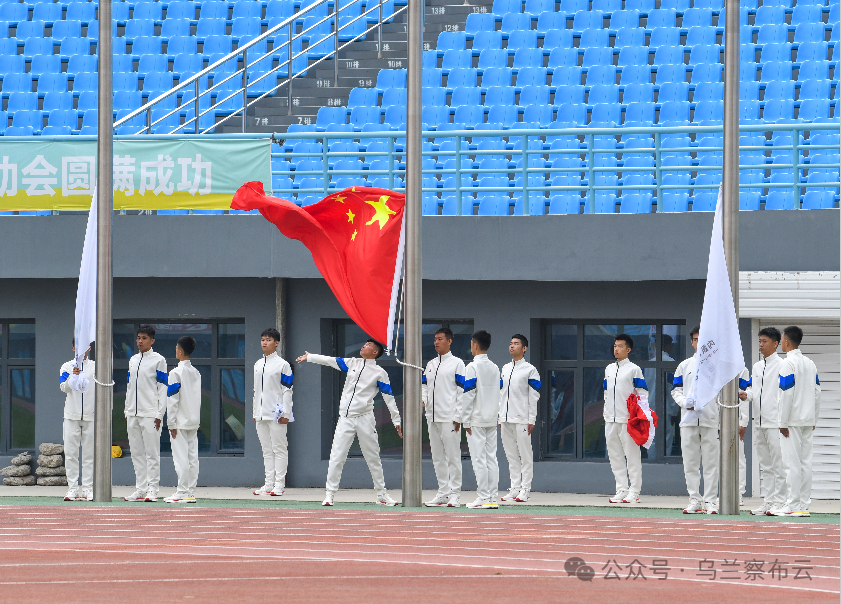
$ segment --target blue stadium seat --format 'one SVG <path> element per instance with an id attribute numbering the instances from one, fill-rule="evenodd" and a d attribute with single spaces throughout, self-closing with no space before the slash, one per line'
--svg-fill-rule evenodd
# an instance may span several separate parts
<path id="1" fill-rule="evenodd" d="M 138 77 L 136 73 L 114 73 L 112 81 L 113 89 L 114 91 L 123 90 L 133 91 L 137 90 Z"/>
<path id="2" fill-rule="evenodd" d="M 539 14 L 536 29 L 539 34 L 549 37 L 548 32 L 552 30 L 566 30 L 566 17 L 563 13 L 555 12 L 553 9 L 549 11 L 545 11 Z M 546 42 L 544 39 L 544 47 L 546 47 Z"/>
<path id="3" fill-rule="evenodd" d="M 154 36 L 154 21 L 151 19 L 133 18 L 127 22 L 124 36 L 128 42 L 132 42 L 136 39 L 150 37 Z M 159 3 L 149 3 L 147 4 L 141 4 L 137 7 L 155 6 Z"/>
<path id="4" fill-rule="evenodd" d="M 138 73 L 143 74 L 163 75 L 164 73 L 169 74 L 170 84 L 171 87 L 171 84 L 172 75 L 168 73 L 168 55 L 152 54 L 150 55 L 141 55 L 139 59 L 138 69 Z M 148 83 L 144 81 L 144 86 L 148 85 Z"/>
<path id="5" fill-rule="evenodd" d="M 722 103 L 716 102 L 700 102 L 696 103 L 692 121 L 693 124 L 708 125 L 716 125 L 722 123 L 723 119 L 723 107 Z"/>
<path id="6" fill-rule="evenodd" d="M 162 21 L 162 14 L 163 4 L 159 2 L 137 2 L 134 6 L 134 11 L 132 15 L 132 20 L 137 20 Z"/>
<path id="7" fill-rule="evenodd" d="M 817 42 L 825 41 L 825 27 L 823 23 L 819 22 L 817 23 L 801 23 L 795 27 L 794 43 Z M 834 31 L 832 35 L 837 35 Z"/>
<path id="8" fill-rule="evenodd" d="M 71 20 L 66 20 L 64 21 L 56 21 L 52 29 L 52 38 L 55 40 L 64 40 L 70 38 L 81 38 L 81 21 Z"/>
<path id="9" fill-rule="evenodd" d="M 515 88 L 512 86 L 495 86 L 487 88 L 484 100 L 484 104 L 489 106 L 496 105 L 515 105 Z"/>
<path id="10" fill-rule="evenodd" d="M 768 44 L 762 47 L 760 59 L 762 63 L 769 62 L 791 62 L 791 44 L 787 43 L 777 44 Z"/>
<path id="11" fill-rule="evenodd" d="M 621 58 L 623 54 L 628 54 L 625 51 L 633 50 L 646 52 L 645 61 L 647 64 L 647 58 L 648 50 L 645 46 L 645 29 L 638 28 L 624 28 L 617 31 L 614 48 L 620 48 L 620 65 L 633 63 L 623 63 Z"/>
<path id="12" fill-rule="evenodd" d="M 795 82 L 791 80 L 782 80 L 780 81 L 772 81 L 767 84 L 766 83 L 764 99 L 765 101 L 774 100 L 793 100 L 795 96 Z"/>
<path id="13" fill-rule="evenodd" d="M 636 103 L 649 103 L 653 101 L 653 94 L 654 88 L 653 84 L 629 84 L 624 87 L 623 98 L 623 104 Z"/>
<path id="14" fill-rule="evenodd" d="M 192 37 L 174 37 L 169 39 L 167 47 L 167 54 L 170 56 L 175 56 L 183 54 L 196 55 L 196 38 Z"/>
<path id="15" fill-rule="evenodd" d="M 673 47 L 680 46 L 680 30 L 673 27 L 657 27 L 652 32 L 649 41 L 649 47 L 653 49 L 663 46 Z"/>
<path id="16" fill-rule="evenodd" d="M 800 85 L 799 101 L 812 99 L 821 100 L 830 98 L 831 84 L 829 80 L 822 79 L 818 80 L 801 80 L 797 80 Z"/>
<path id="17" fill-rule="evenodd" d="M 136 56 L 144 54 L 160 54 L 161 50 L 161 39 L 157 37 L 144 37 L 140 38 L 137 38 L 132 45 L 132 54 Z"/>
<path id="18" fill-rule="evenodd" d="M 693 67 L 692 76 L 692 83 L 696 84 L 704 82 L 717 83 L 722 81 L 723 64 L 701 64 Z"/>
<path id="19" fill-rule="evenodd" d="M 142 93 L 138 91 L 118 91 L 114 93 L 113 100 L 113 107 L 115 111 L 124 110 L 134 110 L 142 106 Z"/>
<path id="20" fill-rule="evenodd" d="M 519 70 L 517 74 L 516 87 L 532 86 L 545 86 L 547 81 L 547 70 L 543 68 L 531 67 L 526 67 Z"/>
<path id="21" fill-rule="evenodd" d="M 478 64 L 478 69 L 483 70 L 496 67 L 508 68 L 508 54 L 507 50 L 501 49 L 486 49 L 481 52 Z"/>
<path id="22" fill-rule="evenodd" d="M 33 5 L 33 10 L 32 21 L 38 21 L 47 23 L 51 23 L 62 20 L 62 5 L 60 4 L 40 2 Z"/>
<path id="23" fill-rule="evenodd" d="M 716 45 L 716 28 L 708 26 L 708 27 L 693 26 L 689 29 L 686 40 L 686 46 L 691 47 L 702 45 Z"/>
<path id="24" fill-rule="evenodd" d="M 498 50 L 502 48 L 502 36 L 501 32 L 495 31 L 485 31 L 474 34 L 472 49 L 474 52 L 479 51 L 480 53 L 485 50 Z M 433 53 L 437 51 L 429 51 Z"/>
<path id="25" fill-rule="evenodd" d="M 617 31 L 621 29 L 630 28 L 632 29 L 639 28 L 640 16 L 640 12 L 648 12 L 644 10 L 627 8 L 630 4 L 626 1 L 626 10 L 614 12 L 611 16 L 610 23 L 610 29 Z M 644 0 L 648 2 L 652 0 Z"/>
<path id="26" fill-rule="evenodd" d="M 458 68 L 472 68 L 472 50 L 448 50 L 444 52 L 441 68 L 446 71 Z"/>
<path id="27" fill-rule="evenodd" d="M 198 25 L 196 31 L 196 36 L 200 41 L 211 36 L 226 36 L 226 21 L 223 19 L 217 19 L 203 18 L 198 21 Z M 316 32 L 310 32 L 311 36 Z"/>
<path id="28" fill-rule="evenodd" d="M 583 67 L 590 68 L 596 66 L 602 66 L 604 67 L 613 65 L 613 52 L 611 48 L 604 46 L 606 47 L 599 47 L 587 48 L 584 52 L 582 64 Z"/>
<path id="29" fill-rule="evenodd" d="M 603 29 L 587 29 L 582 32 L 579 41 L 579 49 L 587 50 L 589 49 L 600 48 L 609 49 L 610 34 L 609 30 Z"/>
<path id="30" fill-rule="evenodd" d="M 494 105 L 489 106 L 488 123 L 497 123 L 502 125 L 502 127 L 507 129 L 512 127 L 518 120 L 518 110 L 516 106 L 510 105 Z"/>
<path id="31" fill-rule="evenodd" d="M 484 122 L 484 108 L 481 106 L 460 106 L 456 108 L 454 116 L 454 123 L 465 124 L 471 128 Z"/>
<path id="32" fill-rule="evenodd" d="M 760 117 L 760 101 L 740 101 L 739 106 L 739 114 L 741 122 L 748 123 L 759 121 Z M 721 103 L 721 100 L 716 101 Z"/>
<path id="33" fill-rule="evenodd" d="M 828 46 L 826 42 L 804 42 L 799 44 L 797 51 L 797 56 L 796 60 L 799 62 L 810 61 L 823 61 L 827 60 L 827 48 Z"/>
<path id="34" fill-rule="evenodd" d="M 588 68 L 586 84 L 588 86 L 599 85 L 616 85 L 616 68 L 610 64 L 603 64 Z"/>
<path id="35" fill-rule="evenodd" d="M 68 90 L 68 84 L 67 86 L 68 77 L 66 73 L 51 73 L 47 74 L 42 74 L 38 80 L 38 93 L 41 94 L 48 92 L 64 92 Z"/>
<path id="36" fill-rule="evenodd" d="M 446 106 L 446 90 L 442 88 L 427 87 L 422 89 L 422 96 L 423 106 Z M 376 99 L 370 104 L 371 105 L 376 105 Z"/>
<path id="37" fill-rule="evenodd" d="M 466 34 L 463 32 L 443 32 L 438 35 L 436 49 L 440 52 L 444 52 L 447 50 L 463 50 L 466 46 Z"/>
<path id="38" fill-rule="evenodd" d="M 531 24 L 531 16 L 529 15 L 517 13 L 509 13 L 502 16 L 501 31 L 505 34 L 510 34 L 517 31 L 526 31 L 530 30 Z"/>
<path id="39" fill-rule="evenodd" d="M 760 82 L 765 83 L 769 83 L 775 81 L 786 81 L 791 80 L 791 73 L 792 63 L 785 61 L 781 61 L 777 62 L 768 62 L 761 66 Z"/>
<path id="40" fill-rule="evenodd" d="M 526 68 L 543 68 L 543 53 L 542 49 L 532 48 L 519 48 L 515 53 L 514 59 L 512 67 L 516 70 Z"/>
<path id="41" fill-rule="evenodd" d="M 696 85 L 693 97 L 693 102 L 704 101 L 714 101 L 723 102 L 723 83 L 717 83 L 703 82 Z"/>
<path id="42" fill-rule="evenodd" d="M 52 39 L 48 38 L 28 38 L 24 44 L 24 50 L 23 54 L 27 59 L 31 59 L 34 55 L 49 55 L 53 54 L 53 49 L 54 45 Z"/>
<path id="43" fill-rule="evenodd" d="M 788 30 L 787 25 L 778 23 L 776 24 L 768 24 L 760 26 L 757 37 L 756 44 L 763 45 L 777 43 L 788 43 Z"/>
<path id="44" fill-rule="evenodd" d="M 76 74 L 73 81 L 73 93 L 95 92 L 98 88 L 98 73 L 82 73 L 80 74 Z M 4 90 L 6 85 L 4 81 Z"/>
<path id="45" fill-rule="evenodd" d="M 800 65 L 798 76 L 798 80 L 824 80 L 829 79 L 828 71 L 830 65 L 829 61 L 803 61 Z"/>
<path id="46" fill-rule="evenodd" d="M 799 200 L 795 199 L 794 192 L 789 190 L 777 188 L 771 188 L 766 198 L 765 209 L 768 210 L 777 210 L 796 209 L 799 205 Z"/>
<path id="47" fill-rule="evenodd" d="M 556 86 L 555 99 L 563 99 L 563 102 L 574 103 L 584 103 L 585 87 L 583 86 Z"/>
<path id="48" fill-rule="evenodd" d="M 448 75 L 447 84 L 447 89 L 452 89 L 456 87 L 467 86 L 476 86 L 476 81 L 477 69 L 469 68 L 452 69 Z M 404 73 L 403 79 L 405 83 L 405 71 Z M 378 88 L 379 84 L 379 77 L 378 80 Z M 382 74 L 383 70 L 379 72 Z"/>
<path id="49" fill-rule="evenodd" d="M 830 101 L 827 97 L 822 99 L 806 99 L 801 101 L 799 110 L 798 119 L 807 122 L 829 122 L 831 119 Z"/>
<path id="50" fill-rule="evenodd" d="M 46 112 L 58 109 L 68 110 L 73 108 L 73 92 L 49 92 L 44 95 L 44 98 L 42 110 Z M 37 109 L 37 100 L 35 104 L 35 109 Z M 15 93 L 18 94 L 27 94 L 25 93 Z M 37 93 L 30 93 L 37 95 Z"/>
<path id="51" fill-rule="evenodd" d="M 453 89 L 453 90 L 450 102 L 450 106 L 453 107 L 469 105 L 481 105 L 481 89 L 476 87 L 461 87 Z M 403 99 L 403 103 L 405 103 L 405 94 L 404 92 Z"/>
<path id="52" fill-rule="evenodd" d="M 499 16 L 509 13 L 517 13 L 522 12 L 522 0 L 494 0 L 492 4 L 492 14 Z"/>
<path id="53" fill-rule="evenodd" d="M 639 102 L 635 103 L 628 103 L 626 108 L 623 126 L 630 127 L 646 127 L 654 124 L 655 118 L 655 105 L 651 102 Z"/>
<path id="54" fill-rule="evenodd" d="M 242 18 L 261 19 L 262 17 L 262 2 L 255 0 L 237 0 L 234 4 L 233 8 L 232 19 Z"/>
<path id="55" fill-rule="evenodd" d="M 747 190 L 741 190 L 739 194 L 739 207 L 740 211 L 758 211 L 760 208 L 760 192 Z"/>
<path id="56" fill-rule="evenodd" d="M 688 101 L 689 84 L 684 82 L 670 82 L 670 83 L 661 84 L 658 96 L 658 103 L 673 101 Z"/>
<path id="57" fill-rule="evenodd" d="M 622 10 L 622 0 L 593 0 L 592 10 L 610 14 Z"/>
<path id="58" fill-rule="evenodd" d="M 190 36 L 190 19 L 182 19 L 168 18 L 162 23 L 161 37 L 165 39 L 169 39 L 176 36 Z"/>
<path id="59" fill-rule="evenodd" d="M 201 4 L 200 21 L 206 19 L 215 19 L 228 20 L 228 3 L 224 1 L 208 1 Z M 312 13 L 307 13 L 308 15 Z"/>
<path id="60" fill-rule="evenodd" d="M 717 200 L 717 191 L 709 189 L 703 190 L 696 189 L 693 200 L 692 211 L 715 211 Z"/>
<path id="61" fill-rule="evenodd" d="M 377 88 L 381 89 L 390 88 L 406 88 L 406 69 L 382 69 L 378 72 L 377 81 Z"/>
<path id="62" fill-rule="evenodd" d="M 653 64 L 657 66 L 669 64 L 680 65 L 684 65 L 684 47 L 680 46 L 662 46 L 657 48 L 654 57 Z"/>
<path id="63" fill-rule="evenodd" d="M 196 21 L 196 9 L 200 7 L 200 4 L 191 1 L 179 0 L 174 0 L 167 5 L 167 11 L 166 20 L 175 20 L 186 19 L 190 21 Z M 275 2 L 270 2 L 269 5 L 273 4 Z"/>
<path id="64" fill-rule="evenodd" d="M 583 10 L 576 13 L 573 20 L 573 25 L 572 29 L 579 32 L 588 29 L 601 29 L 603 26 L 603 13 L 596 11 L 585 11 Z"/>
<path id="65" fill-rule="evenodd" d="M 449 108 L 446 106 L 424 106 L 422 110 L 422 122 L 430 127 L 437 128 L 440 124 L 449 123 Z M 353 124 L 353 112 L 351 116 Z"/>
<path id="66" fill-rule="evenodd" d="M 626 190 L 620 199 L 620 213 L 651 213 L 652 205 L 652 197 L 648 192 L 639 193 Z"/>
<path id="67" fill-rule="evenodd" d="M 562 191 L 553 193 L 550 199 L 548 213 L 557 215 L 560 214 L 580 214 L 581 206 L 581 198 L 579 194 L 573 191 Z"/>
<path id="68" fill-rule="evenodd" d="M 567 85 L 581 85 L 582 81 L 582 67 L 569 66 L 567 67 L 558 67 L 554 68 L 552 79 L 552 85 L 556 86 Z"/>
<path id="69" fill-rule="evenodd" d="M 638 84 L 651 84 L 651 68 L 647 65 L 635 65 L 633 66 L 627 66 L 622 68 L 620 78 L 620 83 L 623 85 Z"/>
<path id="70" fill-rule="evenodd" d="M 28 73 L 9 73 L 4 76 L 2 90 L 4 97 L 7 93 L 14 92 L 32 92 L 32 74 Z"/>
<path id="71" fill-rule="evenodd" d="M 564 13 L 569 17 L 571 17 L 578 12 L 584 10 L 584 11 L 589 10 L 589 0 L 561 0 L 561 5 L 560 12 Z"/>
<path id="72" fill-rule="evenodd" d="M 659 112 L 659 124 L 663 126 L 680 126 L 689 124 L 690 106 L 688 102 L 675 101 L 662 103 Z"/>
<path id="73" fill-rule="evenodd" d="M 30 73 L 35 74 L 61 73 L 61 57 L 58 55 L 36 55 L 32 57 L 30 68 Z M 4 69 L 6 72 L 10 71 L 8 66 L 4 64 Z M 22 55 L 15 55 L 19 58 L 23 59 Z"/>
<path id="74" fill-rule="evenodd" d="M 662 212 L 685 212 L 689 211 L 689 197 L 688 193 L 671 190 L 664 190 L 662 196 L 663 203 L 662 208 Z"/>
<path id="75" fill-rule="evenodd" d="M 353 88 L 349 94 L 348 105 L 349 108 L 358 107 L 367 107 L 376 106 L 378 103 L 379 91 L 375 88 Z M 423 95 L 425 99 L 427 93 L 425 89 Z"/>
<path id="76" fill-rule="evenodd" d="M 536 17 L 542 13 L 548 11 L 550 12 L 555 10 L 555 0 L 526 0 L 524 10 L 523 12 Z"/>
<path id="77" fill-rule="evenodd" d="M 690 8 L 689 0 L 661 0 L 661 9 L 666 9 L 675 10 L 679 12 L 683 12 Z"/>
<path id="78" fill-rule="evenodd" d="M 509 35 L 507 47 L 509 51 L 514 50 L 533 49 L 537 49 L 537 32 L 534 30 L 514 30 Z M 523 17 L 527 15 L 519 15 Z M 542 50 L 540 50 L 541 54 L 542 56 Z M 540 62 L 542 66 L 542 60 Z"/>
<path id="79" fill-rule="evenodd" d="M 694 66 L 695 65 L 707 63 L 719 63 L 721 59 L 721 53 L 722 47 L 713 44 L 713 45 L 694 45 L 691 50 L 689 64 Z"/>
<path id="80" fill-rule="evenodd" d="M 384 123 L 392 126 L 397 129 L 404 127 L 406 120 L 406 108 L 403 106 L 390 106 L 385 111 Z"/>
<path id="81" fill-rule="evenodd" d="M 0 4 L 0 21 L 4 21 L 8 23 L 23 22 L 28 21 L 28 11 L 29 5 L 25 3 L 24 4 L 7 2 Z"/>
<path id="82" fill-rule="evenodd" d="M 621 106 L 613 103 L 607 103 L 592 105 L 590 127 L 607 127 L 609 128 L 618 126 L 621 122 Z"/>
<path id="83" fill-rule="evenodd" d="M 76 110 L 57 109 L 49 112 L 48 121 L 48 126 L 61 127 L 68 127 L 73 130 L 78 129 L 78 115 Z"/>
<path id="84" fill-rule="evenodd" d="M 797 26 L 804 23 L 822 23 L 822 5 L 813 4 L 813 5 L 802 4 L 799 2 L 794 8 L 792 14 L 790 25 L 793 26 Z M 829 21 L 830 24 L 834 22 Z"/>
<path id="85" fill-rule="evenodd" d="M 316 121 L 316 125 L 320 127 L 326 126 L 330 124 L 347 124 L 347 109 L 344 107 L 322 107 L 318 109 Z"/>
<path id="86" fill-rule="evenodd" d="M 20 21 L 16 29 L 16 38 L 19 40 L 27 40 L 33 38 L 40 38 L 44 36 L 44 30 L 45 24 L 41 21 Z"/>
<path id="87" fill-rule="evenodd" d="M 669 82 L 686 82 L 686 69 L 684 65 L 663 65 L 656 68 L 655 83 L 658 85 Z M 693 69 L 693 82 L 695 78 L 695 72 Z"/>
<path id="88" fill-rule="evenodd" d="M 14 92 L 9 93 L 7 109 L 8 112 L 13 113 L 20 111 L 38 111 L 38 93 L 34 92 Z"/>
<path id="89" fill-rule="evenodd" d="M 469 34 L 473 34 L 494 32 L 495 28 L 495 16 L 492 14 L 473 13 L 468 15 L 466 21 L 464 31 Z"/>
<path id="90" fill-rule="evenodd" d="M 550 53 L 547 65 L 548 69 L 554 69 L 559 67 L 576 66 L 578 65 L 578 53 L 576 49 L 572 48 L 554 48 Z"/>
<path id="91" fill-rule="evenodd" d="M 694 4 L 695 8 L 703 8 L 718 11 L 723 10 L 725 5 L 724 0 L 696 0 Z"/>
<path id="92" fill-rule="evenodd" d="M 697 8 L 698 3 L 696 1 L 696 8 L 687 9 L 683 14 L 681 29 L 690 29 L 694 27 L 708 28 L 712 28 L 712 10 L 707 8 Z"/>
<path id="93" fill-rule="evenodd" d="M 834 207 L 834 195 L 831 191 L 825 190 L 807 190 L 803 200 L 802 209 L 826 209 Z"/>
<path id="94" fill-rule="evenodd" d="M 31 127 L 36 133 L 40 132 L 43 126 L 42 111 L 15 111 L 13 117 L 12 126 L 19 127 Z"/>
<path id="95" fill-rule="evenodd" d="M 538 124 L 541 128 L 548 127 L 553 120 L 553 106 L 546 104 L 532 104 L 527 106 L 526 104 L 523 119 L 524 122 L 534 123 Z"/>
<path id="96" fill-rule="evenodd" d="M 591 105 L 601 103 L 618 103 L 619 86 L 608 84 L 606 85 L 595 85 L 590 88 L 588 102 Z M 565 98 L 565 102 L 568 102 Z"/>
<path id="97" fill-rule="evenodd" d="M 438 68 L 438 58 L 437 51 L 433 50 L 424 50 L 422 56 L 422 67 L 425 69 L 434 69 Z"/>
<path id="98" fill-rule="evenodd" d="M 660 8 L 653 10 L 648 13 L 645 29 L 652 31 L 657 28 L 665 27 L 666 28 L 674 28 L 676 23 L 676 10 Z"/>
<path id="99" fill-rule="evenodd" d="M 133 57 L 130 55 L 114 55 L 112 61 L 112 69 L 114 73 L 129 73 L 133 71 Z"/>

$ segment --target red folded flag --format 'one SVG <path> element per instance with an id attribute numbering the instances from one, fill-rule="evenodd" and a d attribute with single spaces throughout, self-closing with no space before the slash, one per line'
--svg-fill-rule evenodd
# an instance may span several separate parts
<path id="1" fill-rule="evenodd" d="M 387 190 L 367 187 L 355 187 L 331 194 L 319 202 L 302 208 L 288 201 L 264 195 L 262 182 L 249 182 L 239 188 L 232 199 L 231 208 L 246 211 L 257 209 L 287 237 L 301 241 L 310 251 L 317 267 L 343 308 L 354 322 L 368 334 L 388 347 L 392 338 L 398 286 L 403 263 L 404 245 L 404 217 L 405 195 Z"/>
<path id="2" fill-rule="evenodd" d="M 629 418 L 627 426 L 628 432 L 636 444 L 643 446 L 648 449 L 654 441 L 655 430 L 651 428 L 651 423 L 656 428 L 658 425 L 658 418 L 656 414 L 649 406 L 647 400 L 642 399 L 634 393 L 630 393 L 627 402 L 629 413 Z"/>

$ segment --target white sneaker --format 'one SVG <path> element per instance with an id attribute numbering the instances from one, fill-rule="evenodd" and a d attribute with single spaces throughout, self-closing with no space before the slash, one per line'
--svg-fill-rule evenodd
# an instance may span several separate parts
<path id="1" fill-rule="evenodd" d="M 460 496 L 457 492 L 449 496 L 447 504 L 447 507 L 453 507 L 457 508 L 460 507 Z"/>
<path id="2" fill-rule="evenodd" d="M 139 490 L 137 490 L 130 495 L 124 498 L 124 500 L 130 502 L 134 502 L 145 501 L 146 493 Z"/>
<path id="3" fill-rule="evenodd" d="M 285 490 L 284 486 L 276 483 L 269 493 L 269 495 L 274 496 L 281 496 L 284 494 Z"/>
<path id="4" fill-rule="evenodd" d="M 396 506 L 399 504 L 386 492 L 382 492 L 384 493 L 379 494 L 376 501 L 377 505 L 389 506 L 390 507 Z"/>
<path id="5" fill-rule="evenodd" d="M 145 499 L 146 502 L 156 502 L 158 498 L 157 496 L 158 492 L 154 489 L 150 489 L 146 494 Z"/>
<path id="6" fill-rule="evenodd" d="M 497 509 L 500 507 L 496 501 L 489 499 L 482 499 L 478 498 L 471 503 L 464 506 L 470 509 Z"/>
<path id="7" fill-rule="evenodd" d="M 772 508 L 771 504 L 766 502 L 761 507 L 750 510 L 750 515 L 766 515 Z"/>
<path id="8" fill-rule="evenodd" d="M 718 514 L 717 507 L 714 503 L 706 503 L 705 506 L 705 513 L 708 514 Z"/>
<path id="9" fill-rule="evenodd" d="M 802 510 L 800 511 L 791 512 L 793 513 L 790 515 L 797 517 L 810 517 L 810 512 L 807 510 L 803 511 Z"/>
<path id="10" fill-rule="evenodd" d="M 526 489 L 522 489 L 514 499 L 515 501 L 520 502 L 527 502 L 530 498 L 530 489 Z"/>
<path id="11" fill-rule="evenodd" d="M 744 500 L 742 495 L 740 495 L 739 502 L 739 506 L 742 507 L 744 506 Z"/>
<path id="12" fill-rule="evenodd" d="M 273 485 L 265 484 L 252 492 L 255 495 L 268 495 L 272 492 Z"/>
<path id="13" fill-rule="evenodd" d="M 773 508 L 766 514 L 773 516 L 790 516 L 795 513 L 787 504 L 782 506 Z"/>
<path id="14" fill-rule="evenodd" d="M 326 492 L 325 498 L 322 503 L 322 506 L 333 506 L 334 504 L 334 493 L 330 492 Z"/>
<path id="15" fill-rule="evenodd" d="M 450 498 L 447 495 L 439 494 L 431 500 L 422 504 L 426 507 L 430 507 L 447 506 Z"/>
<path id="16" fill-rule="evenodd" d="M 505 495 L 501 497 L 501 501 L 505 502 L 506 501 L 514 501 L 519 494 L 522 489 L 517 489 L 511 488 Z"/>
<path id="17" fill-rule="evenodd" d="M 623 503 L 639 503 L 640 499 L 639 494 L 629 491 L 628 493 L 622 500 Z"/>
<path id="18" fill-rule="evenodd" d="M 189 497 L 186 493 L 177 492 L 172 495 L 164 499 L 164 503 L 178 503 L 182 502 Z"/>
<path id="19" fill-rule="evenodd" d="M 91 488 L 83 488 L 78 499 L 85 501 L 93 501 L 94 497 L 93 496 L 93 492 Z"/>
<path id="20" fill-rule="evenodd" d="M 704 507 L 702 503 L 696 499 L 692 498 L 688 507 L 683 510 L 683 514 L 693 514 L 704 513 Z"/>
<path id="21" fill-rule="evenodd" d="M 490 502 L 482 506 L 483 509 L 499 509 L 499 505 L 497 499 L 493 498 Z"/>
<path id="22" fill-rule="evenodd" d="M 613 497 L 609 498 L 609 502 L 612 503 L 622 503 L 624 499 L 627 494 L 627 492 L 623 491 L 617 491 L 617 492 Z"/>
<path id="23" fill-rule="evenodd" d="M 78 490 L 76 486 L 71 486 L 68 490 L 64 497 L 64 501 L 74 501 L 78 499 Z"/>

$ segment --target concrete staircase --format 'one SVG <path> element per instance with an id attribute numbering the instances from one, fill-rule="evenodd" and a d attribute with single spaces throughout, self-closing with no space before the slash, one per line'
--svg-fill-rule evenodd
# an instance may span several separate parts
<path id="1" fill-rule="evenodd" d="M 337 85 L 334 81 L 335 71 L 333 59 L 324 60 L 302 77 L 293 80 L 293 99 L 292 114 L 288 115 L 287 91 L 285 85 L 278 95 L 259 101 L 248 113 L 247 132 L 284 132 L 290 124 L 314 124 L 318 109 L 327 106 L 346 106 L 351 89 L 356 87 L 375 88 L 378 71 L 382 69 L 407 68 L 406 12 L 402 12 L 383 27 L 383 41 L 382 58 L 378 58 L 376 29 L 369 32 L 367 38 L 355 42 L 339 53 L 339 75 Z M 491 11 L 492 0 L 466 0 L 460 4 L 455 0 L 425 0 L 424 50 L 434 49 L 440 32 L 447 31 L 462 31 L 468 15 L 472 13 L 486 13 Z M 217 132 L 240 132 L 240 118 L 233 118 L 217 129 Z"/>

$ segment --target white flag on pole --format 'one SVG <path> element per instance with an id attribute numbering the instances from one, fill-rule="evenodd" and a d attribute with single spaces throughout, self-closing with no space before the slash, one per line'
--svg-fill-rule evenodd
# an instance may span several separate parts
<path id="1" fill-rule="evenodd" d="M 724 253 L 722 219 L 722 191 L 720 187 L 713 225 L 705 293 L 700 326 L 697 363 L 692 391 L 686 402 L 687 411 L 680 425 L 688 425 L 698 420 L 705 406 L 714 401 L 724 386 L 736 377 L 745 365 L 734 302 Z"/>
<path id="2" fill-rule="evenodd" d="M 82 369 L 84 356 L 91 343 L 95 341 L 96 333 L 96 287 L 97 265 L 97 198 L 96 187 L 94 190 L 87 225 L 82 255 L 76 302 L 74 336 L 75 358 L 76 367 Z M 67 381 L 72 389 L 82 391 L 87 390 L 88 384 L 83 372 L 73 376 Z"/>

